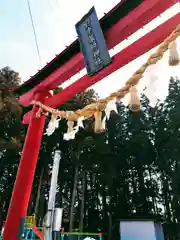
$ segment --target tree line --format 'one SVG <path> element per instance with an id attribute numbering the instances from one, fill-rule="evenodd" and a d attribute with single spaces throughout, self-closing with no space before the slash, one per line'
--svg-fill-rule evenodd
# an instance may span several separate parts
<path id="1" fill-rule="evenodd" d="M 93 130 L 93 120 L 85 121 L 85 128 L 78 133 L 75 139 L 67 142 L 63 140 L 63 135 L 66 131 L 66 122 L 60 120 L 60 126 L 52 136 L 43 136 L 28 212 L 29 215 L 36 214 L 38 224 L 42 225 L 47 209 L 47 205 L 54 150 L 61 149 L 61 158 L 56 201 L 56 207 L 63 207 L 63 225 L 67 231 L 77 230 L 87 232 L 102 232 L 107 240 L 119 239 L 119 224 L 121 219 L 151 219 L 162 223 L 166 239 L 178 239 L 180 232 L 179 228 L 180 220 L 180 125 L 180 81 L 176 78 L 171 78 L 169 88 L 169 94 L 164 102 L 159 102 L 155 108 L 151 108 L 147 98 L 143 95 L 141 99 L 141 112 L 133 113 L 121 103 L 117 103 L 118 114 L 112 113 L 104 133 L 95 134 Z M 5 220 L 22 149 L 27 127 L 21 124 L 21 117 L 27 110 L 19 106 L 16 97 L 10 89 L 20 84 L 19 75 L 9 68 L 5 68 L 0 71 L 0 119 L 0 227 Z M 83 93 L 79 94 L 60 107 L 60 109 L 78 109 L 98 99 L 98 95 L 92 90 L 88 90 Z"/>

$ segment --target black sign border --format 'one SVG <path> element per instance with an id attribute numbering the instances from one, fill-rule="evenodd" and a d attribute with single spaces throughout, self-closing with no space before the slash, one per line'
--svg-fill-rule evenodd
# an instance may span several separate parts
<path id="1" fill-rule="evenodd" d="M 109 55 L 109 60 L 110 61 L 105 64 L 104 64 L 100 67 L 95 70 L 97 71 L 90 71 L 88 64 L 85 57 L 86 54 L 84 49 L 85 49 L 84 45 L 80 38 L 79 37 L 80 36 L 81 36 L 80 32 L 78 31 L 79 27 L 79 25 L 81 25 L 85 20 L 87 18 L 94 12 L 95 12 L 97 16 L 97 14 L 94 5 L 88 12 L 88 13 L 83 16 L 80 21 L 76 23 L 75 27 L 78 35 L 78 38 L 80 45 L 80 49 L 83 54 L 88 76 L 91 77 L 101 70 L 108 66 L 108 65 L 112 63 L 112 59 L 110 55 L 110 53 Z M 103 34 L 103 32 L 99 21 L 100 28 Z M 107 46 L 107 43 L 106 45 L 107 49 L 108 53 L 110 52 L 109 51 L 109 50 Z M 107 42 L 106 41 L 104 37 L 105 43 Z M 104 34 L 102 35 L 104 36 Z"/>

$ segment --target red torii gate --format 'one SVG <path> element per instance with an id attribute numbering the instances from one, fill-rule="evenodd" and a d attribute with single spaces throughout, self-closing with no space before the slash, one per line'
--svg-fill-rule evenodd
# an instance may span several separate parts
<path id="1" fill-rule="evenodd" d="M 48 93 L 48 91 L 55 88 L 67 80 L 85 67 L 82 54 L 81 55 L 79 44 L 77 40 L 48 64 L 40 71 L 30 79 L 15 90 L 17 93 L 22 94 L 19 99 L 20 103 L 24 106 L 29 106 L 32 100 L 39 100 L 43 103 L 54 108 L 60 105 L 72 97 L 79 92 L 83 91 L 110 74 L 148 51 L 162 42 L 180 22 L 180 12 L 173 17 L 153 30 L 137 41 L 114 56 L 111 64 L 90 78 L 86 75 L 81 78 L 59 93 L 53 96 Z M 35 105 L 30 113 L 29 111 L 24 117 L 23 122 L 29 125 L 26 137 L 23 151 L 9 208 L 3 236 L 3 240 L 16 240 L 21 216 L 26 216 L 36 165 L 42 136 L 44 127 L 45 116 L 41 116 L 38 120 L 35 115 L 38 109 Z M 132 0 L 123 0 L 101 20 L 101 24 L 109 50 L 125 39 L 173 5 L 180 1 L 180 0 L 170 0 L 166 1 L 162 0 Z"/>

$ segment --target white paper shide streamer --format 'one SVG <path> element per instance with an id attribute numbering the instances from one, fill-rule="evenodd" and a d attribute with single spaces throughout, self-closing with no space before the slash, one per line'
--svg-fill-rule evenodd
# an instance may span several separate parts
<path id="1" fill-rule="evenodd" d="M 116 99 L 112 99 L 114 100 L 109 101 L 106 106 L 105 110 L 105 114 L 108 121 L 109 120 L 111 112 L 113 111 L 117 113 L 118 113 L 116 102 Z M 104 122 L 106 120 L 105 118 Z"/>
<path id="2" fill-rule="evenodd" d="M 151 77 L 150 75 L 149 80 L 145 90 L 144 89 L 144 93 L 149 100 L 149 105 L 154 108 L 156 106 L 158 99 L 157 100 L 156 89 L 158 77 L 155 75 L 151 74 Z"/>
<path id="3" fill-rule="evenodd" d="M 52 114 L 52 117 L 50 121 L 46 130 L 46 131 L 45 135 L 49 136 L 53 134 L 55 130 L 59 127 L 59 121 L 62 119 L 58 118 L 60 119 L 55 118 Z"/>

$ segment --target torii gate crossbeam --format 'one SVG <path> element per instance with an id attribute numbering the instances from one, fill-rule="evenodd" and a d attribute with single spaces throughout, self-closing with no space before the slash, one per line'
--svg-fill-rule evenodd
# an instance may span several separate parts
<path id="1" fill-rule="evenodd" d="M 130 62 L 139 57 L 150 50 L 158 45 L 167 37 L 180 22 L 180 13 L 179 13 L 152 31 L 147 34 L 143 37 L 132 44 L 117 54 L 112 58 L 113 64 L 108 65 L 108 66 L 90 78 L 86 75 L 81 78 L 59 93 L 48 99 L 45 102 L 46 105 L 55 108 L 67 101 L 71 98 L 78 93 L 83 91 L 101 80 Z M 31 112 L 29 112 L 24 115 L 23 122 L 24 124 L 28 124 L 29 120 L 30 120 Z"/>
<path id="2" fill-rule="evenodd" d="M 131 13 L 127 15 L 109 28 L 104 34 L 106 41 L 108 49 L 112 49 L 114 47 L 119 43 L 126 39 L 132 34 L 158 16 L 167 9 L 179 1 L 177 0 L 170 0 L 166 1 L 162 0 L 144 0 L 141 4 L 131 11 Z M 85 67 L 84 62 L 83 56 L 81 52 L 79 52 L 63 65 L 52 73 L 36 86 L 31 90 L 24 94 L 20 96 L 19 101 L 24 106 L 28 106 L 32 100 L 34 93 L 42 89 L 54 89 L 58 86 L 77 73 L 83 68 Z"/>

